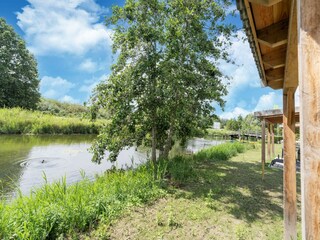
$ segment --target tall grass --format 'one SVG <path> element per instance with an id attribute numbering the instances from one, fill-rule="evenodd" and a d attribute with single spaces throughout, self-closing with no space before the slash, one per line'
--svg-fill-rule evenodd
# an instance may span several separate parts
<path id="1" fill-rule="evenodd" d="M 83 176 L 83 180 L 73 185 L 67 186 L 65 178 L 58 182 L 51 184 L 46 183 L 39 189 L 32 191 L 31 196 L 23 196 L 21 193 L 16 199 L 9 203 L 4 201 L 0 202 L 0 239 L 52 239 L 61 238 L 89 230 L 100 222 L 108 224 L 114 219 L 123 213 L 125 209 L 131 206 L 143 204 L 154 200 L 164 195 L 165 191 L 159 186 L 166 186 L 153 180 L 153 174 L 152 165 L 148 163 L 137 168 L 126 171 L 110 171 L 99 177 L 93 183 Z M 189 180 L 194 181 L 197 177 L 195 165 L 202 161 L 213 160 L 226 160 L 231 157 L 246 150 L 250 146 L 239 143 L 226 143 L 211 148 L 205 149 L 191 156 L 176 156 L 168 160 L 161 160 L 158 165 L 160 176 L 178 185 Z"/>
<path id="2" fill-rule="evenodd" d="M 121 214 L 125 208 L 129 206 L 142 204 L 153 200 L 162 196 L 163 192 L 153 181 L 152 175 L 146 166 L 142 166 L 135 170 L 123 171 L 113 171 L 97 178 L 96 181 L 92 182 L 85 178 L 81 181 L 71 186 L 67 186 L 65 178 L 60 181 L 53 184 L 46 184 L 41 188 L 32 192 L 31 196 L 20 196 L 11 203 L 0 203 L 0 239 L 54 239 L 86 230 L 100 222 L 107 223 Z"/>
<path id="3" fill-rule="evenodd" d="M 20 108 L 14 108 L 10 109 L 0 109 L 0 134 L 96 134 L 99 132 L 99 128 L 105 123 L 105 121 L 99 120 L 95 122 L 91 122 L 90 120 L 86 119 L 67 117 L 60 117 L 36 111 L 24 110 Z"/>
<path id="4" fill-rule="evenodd" d="M 198 160 L 204 160 L 221 161 L 225 161 L 238 154 L 238 153 L 242 153 L 248 148 L 252 147 L 254 145 L 250 144 L 245 144 L 237 142 L 233 142 L 235 143 L 227 143 L 221 144 L 211 148 L 203 149 L 198 152 L 194 155 L 194 158 Z"/>

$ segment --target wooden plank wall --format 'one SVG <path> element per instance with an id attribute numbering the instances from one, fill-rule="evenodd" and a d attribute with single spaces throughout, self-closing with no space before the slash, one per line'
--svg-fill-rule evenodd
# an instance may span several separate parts
<path id="1" fill-rule="evenodd" d="M 302 230 L 303 239 L 310 239 L 315 240 L 320 239 L 320 14 L 320 0 L 298 0 L 298 19 L 299 43 L 298 47 L 299 69 L 300 108 L 300 117 L 301 151 L 302 170 L 301 175 L 302 201 Z"/>

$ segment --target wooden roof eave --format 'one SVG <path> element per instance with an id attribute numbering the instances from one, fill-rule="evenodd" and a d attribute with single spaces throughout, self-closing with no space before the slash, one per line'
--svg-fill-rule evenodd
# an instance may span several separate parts
<path id="1" fill-rule="evenodd" d="M 249 15 L 247 11 L 251 11 L 247 4 L 249 3 L 244 1 L 246 0 L 237 0 L 237 7 L 240 13 L 241 20 L 242 20 L 245 31 L 248 38 L 248 40 L 256 65 L 257 66 L 260 78 L 262 81 L 263 86 L 267 86 L 267 83 L 263 66 L 262 58 L 257 40 L 256 34 L 255 30 L 254 33 L 252 27 L 254 23 L 251 12 Z"/>
<path id="2" fill-rule="evenodd" d="M 244 27 L 258 69 L 262 84 L 273 89 L 283 89 L 285 94 L 289 88 L 295 91 L 298 85 L 297 76 L 297 24 L 296 7 L 295 0 L 237 0 L 237 5 Z"/>

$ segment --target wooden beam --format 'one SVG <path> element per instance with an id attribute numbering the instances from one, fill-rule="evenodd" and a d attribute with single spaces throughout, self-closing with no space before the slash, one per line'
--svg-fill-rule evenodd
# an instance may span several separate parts
<path id="1" fill-rule="evenodd" d="M 271 124 L 271 143 L 272 147 L 271 145 L 272 149 L 272 158 L 276 157 L 275 156 L 275 149 L 274 142 L 275 144 L 274 131 L 274 124 Z"/>
<path id="2" fill-rule="evenodd" d="M 285 229 L 284 234 L 284 240 L 293 240 L 297 239 L 297 233 L 296 229 L 297 215 L 296 192 L 296 175 L 295 136 L 295 118 L 294 95 L 295 89 L 288 89 L 288 91 L 283 93 L 283 121 L 284 143 L 284 164 L 283 181 L 284 187 L 284 225 Z"/>
<path id="3" fill-rule="evenodd" d="M 259 60 L 259 62 L 261 69 L 265 69 L 264 68 L 261 53 L 259 44 L 257 38 L 257 33 L 255 27 L 255 25 L 252 12 L 251 10 L 250 3 L 247 1 L 249 0 L 244 0 L 244 3 L 246 10 L 250 27 L 251 28 L 253 37 L 256 50 Z M 264 86 L 267 86 L 267 80 L 266 82 L 265 72 L 262 70 L 262 74 L 263 76 L 262 81 Z"/>
<path id="4" fill-rule="evenodd" d="M 262 126 L 261 145 L 262 143 L 261 151 L 262 157 L 261 155 L 262 171 L 262 179 L 264 179 L 264 174 L 265 158 L 265 122 L 264 118 L 261 122 Z"/>
<path id="5" fill-rule="evenodd" d="M 298 84 L 298 35 L 297 30 L 298 32 L 297 25 L 297 7 L 296 0 L 293 0 L 291 6 L 290 14 L 289 27 L 288 42 L 286 56 L 286 65 L 284 75 L 284 85 L 283 87 L 286 93 L 286 89 L 291 88 L 297 88 Z"/>
<path id="6" fill-rule="evenodd" d="M 279 81 L 271 82 L 273 81 L 269 82 L 268 81 L 268 86 L 275 90 L 282 89 L 283 87 L 283 81 Z"/>
<path id="7" fill-rule="evenodd" d="M 271 134 L 270 123 L 268 123 L 267 128 L 268 132 L 267 130 L 267 159 L 270 160 L 271 158 Z"/>
<path id="8" fill-rule="evenodd" d="M 285 66 L 286 58 L 286 48 L 282 48 L 276 51 L 273 51 L 263 55 L 262 58 L 264 64 L 269 67 L 273 69 L 278 68 L 284 67 Z"/>
<path id="9" fill-rule="evenodd" d="M 320 20 L 319 16 L 320 10 L 320 0 L 299 0 L 297 6 L 298 12 L 298 34 L 299 38 L 298 43 L 299 80 L 300 100 L 300 120 L 301 150 L 301 178 L 302 200 L 302 239 L 320 239 L 320 161 Z"/>
<path id="10" fill-rule="evenodd" d="M 274 48 L 282 45 L 287 43 L 288 33 L 288 18 L 277 23 L 271 25 L 263 29 L 257 31 L 257 37 L 260 44 L 263 44 L 272 48 Z"/>
<path id="11" fill-rule="evenodd" d="M 283 0 L 248 0 L 253 3 L 258 4 L 269 7 L 282 1 Z"/>
<path id="12" fill-rule="evenodd" d="M 284 77 L 284 67 L 280 67 L 282 68 L 270 69 L 266 71 L 265 70 L 267 80 L 271 82 L 279 81 L 283 81 Z"/>

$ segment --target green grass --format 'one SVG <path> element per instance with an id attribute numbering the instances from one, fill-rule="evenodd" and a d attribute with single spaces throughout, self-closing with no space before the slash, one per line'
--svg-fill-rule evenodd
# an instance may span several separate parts
<path id="1" fill-rule="evenodd" d="M 58 238 L 79 239 L 219 239 L 282 239 L 283 233 L 282 212 L 282 171 L 278 169 L 272 169 L 266 168 L 265 179 L 261 178 L 260 149 L 258 144 L 227 143 L 203 150 L 196 154 L 176 156 L 168 160 L 162 160 L 159 165 L 159 173 L 163 179 L 159 181 L 153 181 L 152 166 L 148 164 L 141 166 L 135 170 L 121 171 L 110 171 L 92 182 L 85 178 L 76 184 L 67 186 L 65 179 L 53 184 L 46 184 L 41 188 L 33 191 L 30 196 L 21 196 L 9 203 L 0 201 L 0 239 L 54 239 Z"/>
<path id="2" fill-rule="evenodd" d="M 266 168 L 265 176 L 262 180 L 260 157 L 261 149 L 259 144 L 245 145 L 244 153 L 242 147 L 237 148 L 238 154 L 225 161 L 212 158 L 215 151 L 220 157 L 220 152 L 217 147 L 205 150 L 194 157 L 186 157 L 189 161 L 178 159 L 174 165 L 173 170 L 168 167 L 165 188 L 168 194 L 151 205 L 136 208 L 109 225 L 101 225 L 95 230 L 80 237 L 87 239 L 100 239 L 104 237 L 111 239 L 220 239 L 264 239 L 274 240 L 283 239 L 282 176 L 282 170 Z M 184 177 L 180 175 L 175 179 L 174 174 L 184 162 L 189 165 L 188 170 L 193 174 Z M 301 239 L 300 220 L 298 218 L 298 239 Z M 300 194 L 298 194 L 298 216 L 300 207 Z M 276 152 L 280 152 L 279 144 Z M 202 156 L 204 151 L 208 157 Z M 300 189 L 298 178 L 298 193 Z"/>
<path id="3" fill-rule="evenodd" d="M 35 111 L 25 110 L 18 108 L 13 108 L 11 109 L 0 109 L 0 134 L 97 134 L 99 131 L 99 129 L 106 121 L 99 120 L 95 122 L 91 122 L 90 120 L 73 117 L 60 117 L 49 114 L 46 114 L 39 111 Z"/>
<path id="4" fill-rule="evenodd" d="M 112 171 L 98 178 L 93 182 L 86 179 L 67 187 L 65 179 L 53 184 L 46 184 L 41 188 L 32 192 L 31 196 L 20 196 L 11 203 L 0 202 L 0 239 L 54 239 L 68 235 L 72 236 L 78 233 L 89 229 L 99 223 L 109 224 L 111 220 L 119 216 L 128 207 L 147 203 L 163 195 L 163 191 L 153 182 L 151 173 L 146 166 L 142 166 L 136 170 L 122 171 Z"/>

